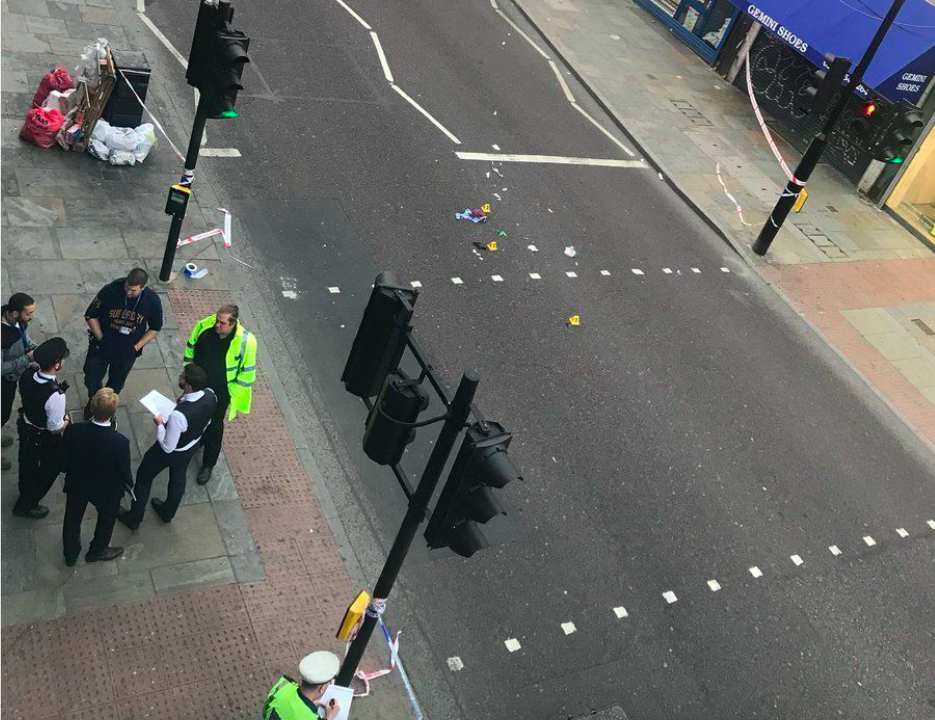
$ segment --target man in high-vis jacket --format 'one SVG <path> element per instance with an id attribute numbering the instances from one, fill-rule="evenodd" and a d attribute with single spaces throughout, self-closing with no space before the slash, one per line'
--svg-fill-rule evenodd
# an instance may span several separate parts
<path id="1" fill-rule="evenodd" d="M 299 669 L 301 683 L 297 683 L 288 676 L 282 676 L 270 690 L 264 705 L 263 720 L 332 720 L 340 714 L 341 710 L 340 706 L 334 698 L 326 703 L 321 700 L 323 694 L 340 669 L 340 662 L 337 656 L 327 651 L 318 651 L 307 656 L 300 662 Z"/>
<path id="2" fill-rule="evenodd" d="M 239 321 L 239 308 L 235 305 L 223 305 L 217 312 L 196 323 L 187 342 L 184 355 L 184 364 L 196 364 L 205 370 L 208 376 L 208 386 L 214 391 L 218 401 L 214 416 L 203 437 L 204 451 L 202 465 L 197 477 L 198 485 L 204 485 L 209 481 L 219 456 L 222 443 L 225 415 L 230 421 L 239 413 L 246 414 L 250 412 L 252 389 L 256 376 L 257 339 L 255 335 L 247 331 Z"/>

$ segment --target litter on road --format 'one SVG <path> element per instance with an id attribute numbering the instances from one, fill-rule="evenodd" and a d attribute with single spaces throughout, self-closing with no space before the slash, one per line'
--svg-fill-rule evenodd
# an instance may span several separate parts
<path id="1" fill-rule="evenodd" d="M 577 252 L 574 246 L 567 246 L 564 251 L 564 253 L 567 257 L 572 258 L 576 256 Z"/>
<path id="2" fill-rule="evenodd" d="M 479 208 L 472 209 L 468 208 L 463 211 L 455 214 L 456 219 L 461 220 L 468 220 L 475 224 L 479 223 L 486 222 L 487 218 L 486 212 Z"/>

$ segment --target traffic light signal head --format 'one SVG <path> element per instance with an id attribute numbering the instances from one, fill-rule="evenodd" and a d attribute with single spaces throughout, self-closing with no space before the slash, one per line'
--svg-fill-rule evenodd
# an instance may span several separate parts
<path id="1" fill-rule="evenodd" d="M 877 102 L 871 100 L 863 103 L 855 113 L 850 125 L 850 129 L 853 134 L 866 140 L 874 136 L 879 128 L 881 119 L 880 107 Z"/>
<path id="2" fill-rule="evenodd" d="M 809 84 L 805 89 L 803 98 L 799 108 L 804 114 L 820 115 L 825 112 L 839 89 L 850 68 L 851 62 L 848 58 L 838 57 L 830 53 L 824 56 L 824 61 L 827 67 L 820 67 L 813 72 Z"/>
<path id="3" fill-rule="evenodd" d="M 894 114 L 883 138 L 873 149 L 873 155 L 874 159 L 890 164 L 902 164 L 914 144 L 916 135 L 925 122 L 913 106 L 907 103 L 900 103 L 894 107 Z"/>
<path id="4" fill-rule="evenodd" d="M 468 428 L 461 448 L 425 532 L 426 539 L 431 548 L 448 547 L 463 557 L 470 557 L 478 550 L 489 545 L 480 527 L 498 515 L 506 514 L 493 491 L 503 488 L 515 479 L 522 479 L 507 453 L 512 436 L 500 424 L 490 422 L 486 428 L 478 422 Z"/>
<path id="5" fill-rule="evenodd" d="M 226 22 L 224 27 L 217 31 L 213 38 L 213 49 L 210 66 L 206 75 L 204 84 L 200 87 L 206 106 L 207 117 L 215 119 L 237 117 L 238 113 L 234 108 L 239 90 L 243 88 L 241 80 L 245 64 L 249 62 L 248 50 L 250 40 L 243 32 L 230 30 Z"/>
<path id="6" fill-rule="evenodd" d="M 341 379 L 349 393 L 361 398 L 372 398 L 380 392 L 388 372 L 397 368 L 405 348 L 413 310 L 418 294 L 416 290 L 402 287 L 393 273 L 385 272 L 377 276 L 369 301 L 364 313 Z"/>
<path id="7" fill-rule="evenodd" d="M 371 460 L 382 465 L 394 465 L 399 462 L 406 447 L 415 438 L 415 429 L 409 426 L 416 421 L 420 413 L 428 406 L 429 398 L 416 380 L 409 379 L 403 371 L 396 369 L 387 374 L 382 390 L 373 405 L 367 418 L 363 444 L 364 451 Z"/>
<path id="8" fill-rule="evenodd" d="M 215 0 L 204 0 L 199 5 L 198 15 L 187 65 L 186 77 L 188 84 L 200 88 L 204 85 L 210 65 L 215 32 L 220 23 L 228 18 L 221 16 L 219 5 Z"/>

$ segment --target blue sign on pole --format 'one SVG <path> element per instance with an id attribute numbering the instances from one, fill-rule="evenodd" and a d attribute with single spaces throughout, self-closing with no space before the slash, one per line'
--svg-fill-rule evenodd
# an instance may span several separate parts
<path id="1" fill-rule="evenodd" d="M 758 0 L 754 2 L 730 1 L 781 40 L 819 66 L 823 66 L 823 56 L 828 53 L 850 58 L 856 66 L 893 0 Z M 935 72 L 935 6 L 926 0 L 907 0 L 862 79 L 864 86 L 872 88 L 892 101 L 905 100 L 916 105 Z"/>

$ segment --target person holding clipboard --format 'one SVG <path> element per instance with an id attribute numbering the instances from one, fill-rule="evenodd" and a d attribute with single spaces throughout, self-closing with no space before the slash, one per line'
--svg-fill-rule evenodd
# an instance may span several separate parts
<path id="1" fill-rule="evenodd" d="M 349 707 L 345 708 L 332 696 L 329 700 L 330 690 L 341 689 L 331 685 L 340 668 L 340 662 L 336 654 L 326 651 L 317 651 L 303 658 L 299 666 L 300 684 L 284 674 L 269 691 L 263 710 L 263 720 L 336 720 L 347 718 Z"/>

